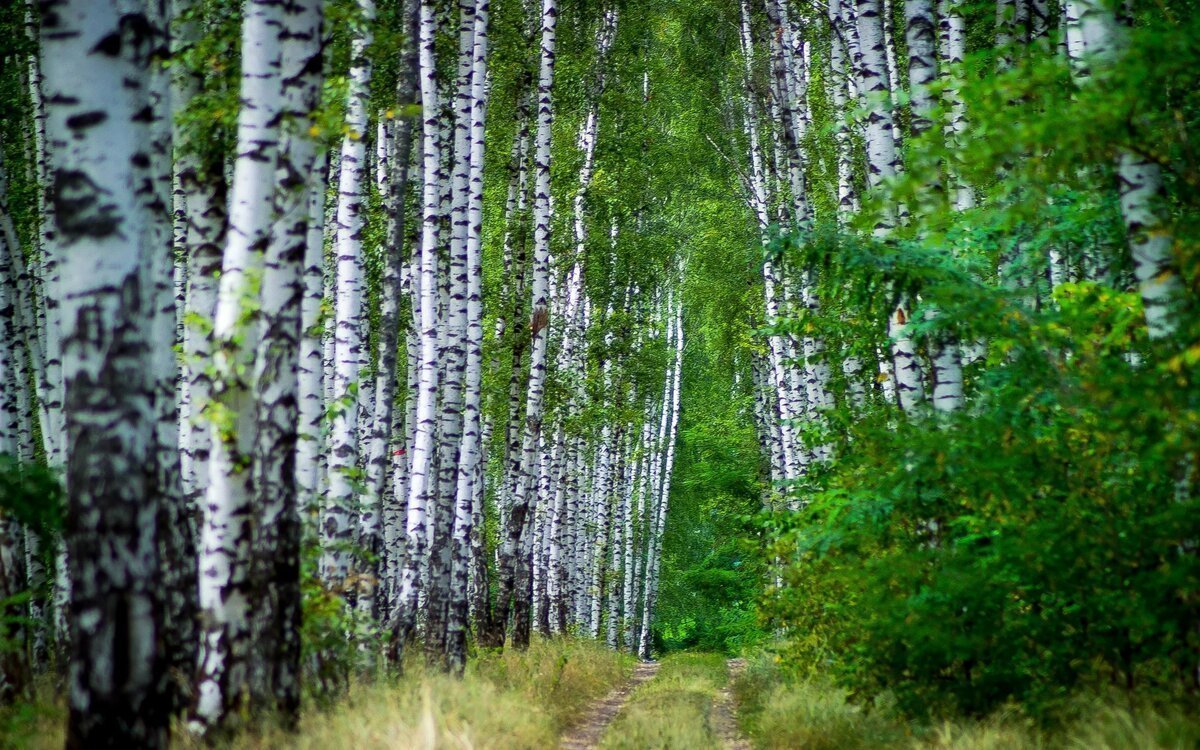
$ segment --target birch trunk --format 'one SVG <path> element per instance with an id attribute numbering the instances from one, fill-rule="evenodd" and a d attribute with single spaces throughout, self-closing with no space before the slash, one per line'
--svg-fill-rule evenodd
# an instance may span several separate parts
<path id="1" fill-rule="evenodd" d="M 467 324 L 467 209 L 471 162 L 470 158 L 473 58 L 476 9 L 476 0 L 460 0 L 458 71 L 454 108 L 451 191 L 449 289 L 450 294 L 439 357 L 443 369 L 440 415 L 439 469 L 430 560 L 430 585 L 428 591 L 426 650 L 430 661 L 444 664 L 448 634 L 449 601 L 451 597 L 458 464 L 463 435 L 463 410 Z"/>
<path id="2" fill-rule="evenodd" d="M 385 516 L 389 515 L 387 508 L 394 505 L 396 488 L 387 483 L 393 432 L 398 367 L 397 356 L 400 305 L 403 292 L 404 259 L 402 247 L 406 234 L 406 201 L 410 179 L 409 168 L 412 155 L 413 119 L 405 113 L 415 105 L 419 71 L 416 56 L 417 0 L 406 0 L 403 6 L 404 36 L 395 103 L 398 118 L 392 123 L 388 161 L 390 168 L 386 183 L 389 220 L 387 234 L 380 315 L 374 413 L 366 460 L 366 475 L 369 497 L 377 499 Z M 383 518 L 383 528 L 370 505 L 365 505 L 360 519 L 359 547 L 374 556 L 388 559 L 382 538 L 388 534 L 386 524 L 390 520 L 394 523 L 398 516 L 393 510 L 390 518 Z M 360 610 L 375 615 L 380 611 L 375 595 L 378 579 L 388 579 L 380 565 L 367 572 L 368 581 L 359 597 Z"/>
<path id="3" fill-rule="evenodd" d="M 666 454 L 662 470 L 656 513 L 652 532 L 648 541 L 645 581 L 645 591 L 638 651 L 640 657 L 647 660 L 650 656 L 652 623 L 657 594 L 661 562 L 662 541 L 669 505 L 670 488 L 678 426 L 681 386 L 683 347 L 682 305 L 678 304 L 674 316 L 674 340 L 675 356 L 670 389 L 670 405 L 664 393 L 664 411 L 670 412 L 670 425 L 665 448 Z"/>
<path id="4" fill-rule="evenodd" d="M 217 374 L 213 389 L 212 452 L 202 534 L 200 601 L 204 626 L 195 713 L 196 729 L 207 729 L 224 722 L 247 690 L 249 650 L 251 646 L 251 606 L 258 592 L 253 592 L 250 566 L 253 519 L 252 458 L 255 446 L 256 418 L 249 379 L 258 342 L 258 327 L 249 321 L 246 308 L 262 272 L 264 251 L 270 236 L 278 138 L 278 123 L 282 107 L 281 50 L 282 7 L 269 0 L 250 0 L 246 6 L 242 31 L 241 109 L 238 120 L 238 155 L 234 165 L 228 234 L 219 286 L 214 328 L 214 356 Z"/>
<path id="5" fill-rule="evenodd" d="M 857 0 L 857 28 L 861 51 L 861 60 L 858 70 L 858 88 L 867 101 L 869 111 L 864 133 L 867 155 L 867 180 L 869 188 L 876 189 L 886 180 L 896 175 L 899 170 L 899 155 L 893 133 L 893 111 L 880 0 Z M 885 234 L 894 227 L 894 216 L 885 210 L 876 222 L 876 234 Z"/>
<path id="6" fill-rule="evenodd" d="M 466 323 L 463 434 L 457 469 L 453 541 L 454 545 L 450 606 L 448 619 L 447 659 L 451 672 L 461 675 L 465 667 L 469 580 L 476 516 L 476 484 L 482 460 L 481 426 L 483 342 L 482 279 L 483 180 L 487 102 L 487 65 L 489 46 L 488 31 L 490 12 L 490 0 L 477 0 L 474 23 L 470 98 L 471 102 L 466 250 Z"/>
<path id="7" fill-rule="evenodd" d="M 321 478 L 322 433 L 325 411 L 322 317 L 324 297 L 325 233 L 325 201 L 329 167 L 328 155 L 323 150 L 314 157 L 312 182 L 308 200 L 309 222 L 303 262 L 303 299 L 301 305 L 301 333 L 299 357 L 298 404 L 299 430 L 296 449 L 296 477 L 297 503 L 303 518 L 315 518 L 319 512 L 319 493 Z"/>
<path id="8" fill-rule="evenodd" d="M 250 679 L 251 694 L 276 710 L 287 724 L 298 721 L 300 694 L 301 556 L 301 520 L 295 463 L 299 432 L 299 372 L 305 290 L 304 268 L 310 242 L 311 196 L 316 185 L 312 168 L 317 153 L 313 117 L 319 107 L 322 78 L 322 1 L 306 0 L 286 5 L 281 26 L 281 77 L 283 90 L 281 144 L 277 155 L 275 221 L 265 257 L 255 374 L 258 429 L 254 457 L 256 528 L 253 551 L 253 588 L 261 593 L 257 608 Z"/>
<path id="9" fill-rule="evenodd" d="M 1136 278 L 1150 337 L 1156 339 L 1171 336 L 1178 327 L 1178 314 L 1184 294 L 1184 288 L 1173 253 L 1174 238 L 1162 205 L 1165 191 L 1161 166 L 1143 155 L 1126 149 L 1118 157 L 1117 168 L 1120 202 Z M 1068 49 L 1078 77 L 1086 83 L 1094 70 L 1102 70 L 1117 64 L 1127 42 L 1127 31 L 1110 5 L 1100 0 L 1067 0 L 1064 4 L 1064 22 L 1067 28 Z"/>
<path id="10" fill-rule="evenodd" d="M 438 354 L 438 247 L 439 227 L 443 219 L 441 193 L 444 176 L 441 152 L 441 121 L 443 117 L 437 85 L 435 47 L 436 25 L 436 8 L 433 0 L 421 0 L 418 42 L 423 120 L 422 226 L 419 259 L 419 322 L 418 396 L 414 421 L 414 431 L 406 525 L 406 553 L 402 574 L 399 611 L 393 631 L 394 648 L 399 648 L 410 639 L 415 629 L 424 553 L 427 547 L 427 510 L 436 491 L 434 468 L 435 435 L 437 428 L 437 414 L 439 369 Z"/>
<path id="11" fill-rule="evenodd" d="M 324 578 L 336 586 L 343 586 L 350 573 L 351 559 L 349 548 L 356 536 L 358 501 L 363 505 L 364 513 L 374 513 L 374 501 L 369 494 L 360 492 L 361 483 L 355 479 L 358 472 L 361 373 L 365 360 L 364 342 L 365 326 L 362 311 L 363 272 L 362 235 L 365 225 L 366 176 L 367 172 L 365 139 L 368 132 L 369 90 L 372 68 L 367 52 L 373 40 L 374 0 L 358 0 L 358 17 L 352 42 L 344 139 L 341 150 L 335 245 L 335 294 L 333 398 L 328 477 L 329 486 L 322 524 L 322 570 Z"/>
<path id="12" fill-rule="evenodd" d="M 166 40 L 163 18 L 150 14 L 131 17 L 112 5 L 81 0 L 41 3 L 41 42 L 46 61 L 47 145 L 56 156 L 52 169 L 55 232 L 53 252 L 61 263 L 61 279 L 56 289 L 64 328 L 63 376 L 67 394 L 64 411 L 70 457 L 66 471 L 68 502 L 65 533 L 71 577 L 68 748 L 126 745 L 151 748 L 166 746 L 170 699 L 156 642 L 163 634 L 157 591 L 160 573 L 157 522 L 160 506 L 155 448 L 154 362 L 147 319 L 153 315 L 154 290 L 147 284 L 144 267 L 154 264 L 155 238 L 170 238 L 166 210 L 157 221 L 145 207 L 156 187 L 140 180 L 152 155 L 153 127 L 142 114 L 154 101 L 151 51 Z"/>
<path id="13" fill-rule="evenodd" d="M 549 259 L 552 210 L 550 188 L 551 130 L 553 122 L 553 91 L 558 11 L 557 0 L 543 0 L 538 89 L 534 207 L 534 259 L 532 275 L 530 330 L 531 340 L 530 370 L 519 478 L 501 543 L 498 591 L 494 640 L 503 643 L 503 629 L 511 608 L 521 608 L 527 604 L 527 593 L 517 588 L 517 558 L 525 530 L 535 455 L 542 422 L 549 320 Z M 514 646 L 526 648 L 529 643 L 514 636 Z"/>
<path id="14" fill-rule="evenodd" d="M 174 710 L 183 710 L 190 700 L 190 680 L 196 662 L 196 572 L 195 531 L 183 494 L 180 476 L 178 405 L 179 370 L 173 346 L 157 346 L 150 350 L 150 378 L 155 419 L 153 443 L 153 492 L 158 496 L 158 534 L 160 577 L 157 606 L 162 610 L 162 643 L 170 700 Z M 147 229 L 140 241 L 144 252 L 142 260 L 143 287 L 149 294 L 148 314 L 144 322 L 149 342 L 174 342 L 176 330 L 174 236 L 168 218 L 172 216 L 172 139 L 170 78 L 163 64 L 170 56 L 166 2 L 146 5 L 148 28 L 141 54 L 151 59 L 147 106 L 142 113 L 148 125 L 147 158 L 134 175 L 138 188 L 136 195 Z"/>

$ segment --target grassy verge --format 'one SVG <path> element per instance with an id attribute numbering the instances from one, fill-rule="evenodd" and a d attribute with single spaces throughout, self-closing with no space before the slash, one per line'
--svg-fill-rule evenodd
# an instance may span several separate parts
<path id="1" fill-rule="evenodd" d="M 229 750 L 324 750 L 349 747 L 353 750 L 451 748 L 514 750 L 555 746 L 562 731 L 579 717 L 591 702 L 628 678 L 632 668 L 632 658 L 614 653 L 593 641 L 557 640 L 535 641 L 528 651 L 486 654 L 470 662 L 465 679 L 457 680 L 413 666 L 402 679 L 352 684 L 346 696 L 326 708 L 310 708 L 303 713 L 298 732 L 292 735 L 270 727 L 245 731 L 216 746 Z M 40 706 L 15 708 L 0 714 L 0 747 L 58 750 L 63 744 L 63 721 L 66 715 L 60 700 L 47 700 Z M 207 746 L 181 733 L 172 747 L 195 750 Z"/>
<path id="2" fill-rule="evenodd" d="M 610 727 L 601 745 L 602 750 L 640 750 L 644 748 L 655 748 L 661 750 L 690 750 L 716 746 L 717 742 L 710 720 L 710 708 L 716 692 L 727 681 L 724 657 L 717 654 L 678 653 L 665 657 L 656 677 L 635 690 L 622 712 Z"/>
<path id="3" fill-rule="evenodd" d="M 1120 706 L 1117 701 L 1093 696 L 1079 698 L 1072 712 L 1073 718 L 1054 730 L 1042 730 L 1015 711 L 1003 712 L 984 720 L 957 720 L 929 726 L 911 726 L 884 709 L 867 712 L 848 701 L 845 693 L 834 686 L 817 682 L 789 680 L 767 657 L 753 660 L 732 687 L 739 706 L 739 722 L 760 750 L 1192 750 L 1200 746 L 1200 721 L 1179 708 Z"/>

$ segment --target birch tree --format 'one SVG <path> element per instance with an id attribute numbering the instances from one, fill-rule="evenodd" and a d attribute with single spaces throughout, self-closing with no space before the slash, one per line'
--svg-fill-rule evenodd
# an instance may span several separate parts
<path id="1" fill-rule="evenodd" d="M 314 185 L 312 167 L 316 154 L 313 115 L 320 105 L 323 3 L 319 0 L 307 0 L 285 6 L 280 29 L 281 46 L 282 122 L 276 172 L 275 221 L 265 253 L 258 341 L 254 373 L 257 408 L 257 430 L 253 461 L 256 521 L 253 554 L 254 590 L 266 593 L 266 602 L 258 608 L 250 679 L 252 694 L 272 704 L 289 722 L 297 719 L 300 699 L 301 525 L 295 466 L 299 427 L 299 369 L 305 257 L 310 243 L 311 192 L 324 186 Z"/>
<path id="2" fill-rule="evenodd" d="M 248 688 L 251 635 L 251 608 L 256 594 L 251 573 L 251 549 L 254 521 L 253 459 L 257 424 L 251 379 L 259 337 L 256 319 L 259 303 L 255 293 L 263 273 L 263 255 L 270 238 L 279 135 L 278 125 L 283 106 L 280 33 L 284 27 L 281 5 L 270 0 L 251 0 L 246 7 L 242 28 L 241 108 L 238 119 L 238 149 L 231 188 L 228 240 L 224 253 L 214 325 L 214 363 L 217 371 L 212 404 L 212 455 L 205 499 L 200 558 L 200 601 L 204 625 L 202 640 L 194 726 L 201 731 L 223 723 Z"/>
<path id="3" fill-rule="evenodd" d="M 441 145 L 442 114 L 436 74 L 436 8 L 430 0 L 421 0 L 418 43 L 423 121 L 422 152 L 423 167 L 422 200 L 422 226 L 418 269 L 419 297 L 418 332 L 420 342 L 417 365 L 418 385 L 406 520 L 406 537 L 398 613 L 393 630 L 393 640 L 401 645 L 410 639 L 415 627 L 424 553 L 427 548 L 427 513 L 435 491 L 434 459 L 439 375 L 438 348 L 438 251 L 439 227 L 443 219 L 441 185 L 444 179 Z"/>
<path id="4" fill-rule="evenodd" d="M 365 225 L 366 157 L 365 139 L 368 132 L 368 101 L 372 67 L 367 51 L 373 39 L 372 24 L 375 18 L 374 0 L 359 0 L 358 16 L 352 43 L 346 117 L 346 130 L 341 149 L 338 196 L 336 211 L 335 269 L 333 401 L 329 456 L 329 489 L 322 519 L 323 556 L 322 569 L 326 579 L 340 586 L 350 573 L 350 544 L 354 541 L 357 514 L 356 500 L 363 502 L 363 515 L 376 513 L 374 499 L 356 490 L 363 484 L 358 478 L 361 370 L 365 362 L 362 304 L 363 263 L 362 254 L 362 233 Z"/>
<path id="5" fill-rule="evenodd" d="M 525 592 L 517 586 L 518 554 L 524 534 L 535 465 L 535 456 L 542 421 L 549 319 L 549 261 L 552 209 L 550 189 L 551 131 L 554 115 L 552 94 L 554 82 L 558 11 L 557 0 L 543 0 L 540 51 L 540 68 L 537 87 L 537 128 L 535 140 L 534 235 L 534 256 L 532 269 L 530 330 L 531 340 L 530 370 L 521 451 L 521 465 L 498 558 L 499 580 L 494 628 L 504 629 L 510 609 L 525 606 Z M 514 647 L 523 648 L 529 645 L 514 638 Z M 494 640 L 504 642 L 502 634 Z"/>
<path id="6" fill-rule="evenodd" d="M 470 120 L 465 250 L 467 285 L 463 433 L 457 469 L 453 539 L 453 560 L 448 619 L 447 660 L 451 671 L 461 675 L 466 661 L 467 594 L 476 514 L 476 483 L 482 481 L 479 473 L 482 462 L 481 420 L 483 344 L 482 274 L 483 190 L 487 102 L 487 67 L 489 48 L 488 28 L 490 17 L 490 3 L 486 0 L 478 0 L 475 10 L 470 85 Z"/>
<path id="7" fill-rule="evenodd" d="M 165 210 L 158 219 L 144 207 L 150 185 L 140 181 L 152 139 L 151 125 L 142 114 L 152 103 L 152 50 L 165 39 L 164 18 L 144 13 L 130 19 L 116 4 L 65 0 L 41 4 L 41 44 L 45 55 L 46 129 L 48 146 L 54 153 L 54 250 L 62 269 L 56 290 L 64 329 L 63 376 L 67 395 L 63 408 L 70 456 L 66 474 L 68 505 L 66 536 L 71 579 L 68 747 L 123 746 L 166 747 L 169 704 L 163 673 L 164 663 L 154 644 L 163 632 L 157 605 L 159 577 L 158 515 L 161 505 L 156 473 L 154 388 L 150 330 L 143 322 L 152 315 L 153 289 L 144 269 L 156 252 L 165 256 L 168 246 L 154 247 L 153 240 L 170 237 Z"/>

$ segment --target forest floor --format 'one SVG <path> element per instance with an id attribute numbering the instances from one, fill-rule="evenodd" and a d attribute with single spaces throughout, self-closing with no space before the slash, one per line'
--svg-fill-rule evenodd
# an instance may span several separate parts
<path id="1" fill-rule="evenodd" d="M 566 735 L 561 744 L 562 750 L 604 750 L 654 747 L 666 750 L 705 748 L 725 750 L 750 750 L 751 744 L 738 727 L 731 685 L 746 665 L 743 659 L 731 659 L 722 664 L 721 657 L 710 654 L 679 654 L 666 657 L 663 662 L 640 663 L 630 681 L 593 705 L 577 728 Z M 662 678 L 655 680 L 661 670 Z"/>
<path id="2" fill-rule="evenodd" d="M 438 747 L 465 750 L 645 750 L 1009 750 L 1194 750 L 1200 747 L 1200 724 L 1190 712 L 1151 705 L 1131 705 L 1114 695 L 1081 696 L 1073 717 L 1053 731 L 1038 730 L 1027 717 L 1011 710 L 983 719 L 914 724 L 882 705 L 868 712 L 832 684 L 789 676 L 773 658 L 761 654 L 744 661 L 710 653 L 672 653 L 659 662 L 639 664 L 590 640 L 536 639 L 528 652 L 482 653 L 471 661 L 463 680 L 429 672 L 415 659 L 401 679 L 354 679 L 345 693 L 307 702 L 297 733 L 283 732 L 265 719 L 211 745 L 179 731 L 172 750 L 433 750 Z M 60 750 L 66 713 L 62 694 L 47 683 L 37 702 L 0 709 L 0 750 Z"/>
<path id="3" fill-rule="evenodd" d="M 625 706 L 631 693 L 642 683 L 653 678 L 657 673 L 660 666 L 659 662 L 641 662 L 635 666 L 631 680 L 615 690 L 592 706 L 578 725 L 562 739 L 562 750 L 591 750 L 597 746 L 608 727 Z"/>

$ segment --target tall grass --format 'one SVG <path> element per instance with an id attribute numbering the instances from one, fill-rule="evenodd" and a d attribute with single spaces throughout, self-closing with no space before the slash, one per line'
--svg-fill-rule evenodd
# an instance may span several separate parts
<path id="1" fill-rule="evenodd" d="M 437 748 L 520 750 L 555 747 L 563 730 L 593 701 L 626 680 L 632 668 L 632 658 L 615 653 L 592 641 L 566 639 L 536 640 L 527 651 L 486 654 L 472 660 L 461 681 L 426 669 L 415 659 L 402 678 L 352 682 L 346 695 L 328 706 L 305 709 L 295 734 L 273 727 L 269 719 L 216 744 L 221 750 L 336 750 L 430 750 Z M 5 724 L 0 718 L 0 746 L 38 750 L 63 747 L 63 711 L 52 702 L 49 706 L 23 708 L 29 716 L 10 718 L 11 738 L 3 739 Z M 196 750 L 211 746 L 179 731 L 173 748 Z"/>
<path id="2" fill-rule="evenodd" d="M 1042 729 L 1017 711 L 1002 711 L 984 720 L 963 719 L 926 726 L 907 724 L 885 704 L 868 711 L 849 701 L 845 691 L 819 680 L 788 677 L 768 657 L 755 658 L 733 686 L 739 706 L 739 719 L 757 748 L 764 750 L 1195 750 L 1200 747 L 1200 720 L 1180 708 L 1150 705 L 1123 705 L 1114 696 L 1082 696 L 1072 703 L 1069 715 L 1056 729 Z"/>

